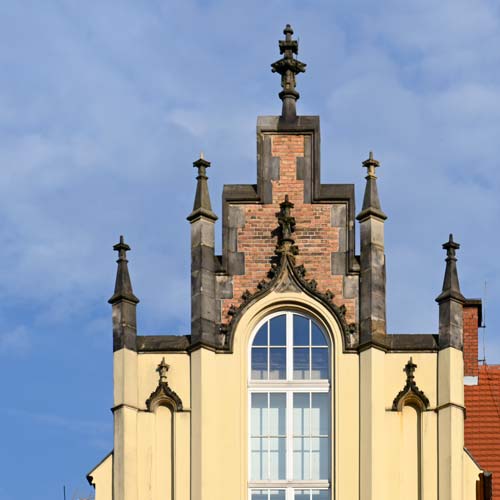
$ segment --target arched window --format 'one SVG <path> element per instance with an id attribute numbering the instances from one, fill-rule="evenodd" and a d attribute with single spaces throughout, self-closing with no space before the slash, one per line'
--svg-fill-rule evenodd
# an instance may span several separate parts
<path id="1" fill-rule="evenodd" d="M 332 371 L 330 347 L 328 337 L 314 320 L 297 312 L 283 311 L 268 317 L 258 325 L 251 339 L 249 381 L 249 500 L 331 500 L 331 406 L 331 392 L 330 375 Z"/>

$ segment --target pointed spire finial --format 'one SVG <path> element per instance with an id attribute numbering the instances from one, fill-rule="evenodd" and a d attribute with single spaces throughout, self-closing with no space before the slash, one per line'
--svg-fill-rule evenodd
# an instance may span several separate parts
<path id="1" fill-rule="evenodd" d="M 192 212 L 186 219 L 191 222 L 201 216 L 204 216 L 214 221 L 218 218 L 212 210 L 207 180 L 206 169 L 210 167 L 211 163 L 204 159 L 203 151 L 200 154 L 200 158 L 193 163 L 193 167 L 198 169 L 196 193 Z"/>
<path id="2" fill-rule="evenodd" d="M 447 259 L 449 258 L 457 260 L 456 259 L 456 250 L 460 249 L 460 244 L 456 243 L 453 239 L 453 235 L 451 232 L 449 235 L 449 240 L 445 243 L 442 246 L 443 249 L 447 250 Z"/>
<path id="3" fill-rule="evenodd" d="M 373 152 L 370 150 L 368 159 L 362 162 L 363 167 L 367 169 L 367 174 L 365 178 L 367 182 L 366 184 L 362 208 L 362 210 L 356 219 L 360 221 L 365 220 L 368 216 L 372 215 L 377 217 L 382 220 L 386 220 L 387 218 L 381 207 L 376 180 L 375 169 L 380 166 L 380 162 L 374 159 Z"/>
<path id="4" fill-rule="evenodd" d="M 118 263 L 114 294 L 108 301 L 111 305 L 122 299 L 124 299 L 136 304 L 140 301 L 133 293 L 128 267 L 128 262 L 126 252 L 131 250 L 130 246 L 125 243 L 123 235 L 121 235 L 118 243 L 113 246 L 113 250 L 118 251 L 118 258 L 116 262 Z"/>
<path id="5" fill-rule="evenodd" d="M 375 169 L 379 167 L 380 165 L 379 161 L 375 160 L 373 156 L 373 152 L 371 150 L 369 153 L 369 158 L 362 163 L 363 167 L 367 168 L 367 176 L 370 177 L 376 177 L 375 173 Z"/>
<path id="6" fill-rule="evenodd" d="M 165 361 L 165 358 L 163 357 L 161 362 L 158 366 L 156 371 L 159 373 L 160 384 L 167 384 L 168 386 L 168 379 L 167 374 L 170 367 Z"/>
<path id="7" fill-rule="evenodd" d="M 272 72 L 278 72 L 281 76 L 281 85 L 283 89 L 279 94 L 280 99 L 283 101 L 282 116 L 285 120 L 296 119 L 296 101 L 300 96 L 296 89 L 296 76 L 298 73 L 305 72 L 306 64 L 293 57 L 293 54 L 298 54 L 298 40 L 292 40 L 293 30 L 288 23 L 283 31 L 285 35 L 285 40 L 279 40 L 280 54 L 284 55 L 281 59 L 271 64 Z"/>
<path id="8" fill-rule="evenodd" d="M 456 251 L 460 248 L 460 244 L 456 243 L 453 238 L 453 234 L 450 233 L 448 241 L 442 244 L 442 248 L 447 251 L 445 275 L 444 278 L 442 292 L 436 299 L 437 302 L 441 302 L 448 298 L 452 298 L 463 302 L 465 299 L 461 293 L 458 277 Z"/>
<path id="9" fill-rule="evenodd" d="M 124 242 L 124 236 L 120 235 L 119 239 L 119 243 L 118 243 L 113 246 L 113 250 L 117 251 L 118 253 L 118 258 L 117 263 L 121 261 L 126 261 L 128 262 L 126 258 L 126 252 L 130 250 L 130 246 Z"/>

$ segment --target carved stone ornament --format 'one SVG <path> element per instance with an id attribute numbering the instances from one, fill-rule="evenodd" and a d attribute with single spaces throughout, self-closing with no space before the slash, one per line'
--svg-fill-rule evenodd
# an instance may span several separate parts
<path id="1" fill-rule="evenodd" d="M 167 379 L 167 373 L 170 367 L 165 361 L 164 357 L 156 370 L 159 372 L 159 384 L 155 390 L 146 401 L 146 405 L 149 411 L 153 412 L 160 406 L 167 406 L 173 411 L 182 411 L 183 407 L 182 401 L 175 391 L 170 388 Z"/>
<path id="2" fill-rule="evenodd" d="M 419 389 L 415 382 L 414 372 L 417 367 L 418 366 L 414 364 L 411 356 L 403 371 L 405 371 L 407 376 L 406 383 L 403 389 L 398 394 L 393 401 L 392 410 L 400 412 L 405 404 L 409 404 L 417 407 L 423 410 L 429 408 L 429 401 L 424 392 Z"/>
<path id="3" fill-rule="evenodd" d="M 305 278 L 307 269 L 302 265 L 296 265 L 295 256 L 300 252 L 291 236 L 295 229 L 295 219 L 289 213 L 293 205 L 286 194 L 284 202 L 280 204 L 281 211 L 276 214 L 279 226 L 273 233 L 278 239 L 274 255 L 271 260 L 271 267 L 268 273 L 268 280 L 263 280 L 257 284 L 257 290 L 253 293 L 247 290 L 242 294 L 240 306 L 232 305 L 227 312 L 231 319 L 227 324 L 222 324 L 220 328 L 221 333 L 225 335 L 225 348 L 231 350 L 236 325 L 244 311 L 252 304 L 272 291 L 280 293 L 287 292 L 300 292 L 305 293 L 319 301 L 328 308 L 339 321 L 344 340 L 344 348 L 355 348 L 357 328 L 356 323 L 346 323 L 346 305 L 337 306 L 333 301 L 335 294 L 329 290 L 321 293 L 317 288 L 317 282 L 313 279 L 309 280 Z"/>

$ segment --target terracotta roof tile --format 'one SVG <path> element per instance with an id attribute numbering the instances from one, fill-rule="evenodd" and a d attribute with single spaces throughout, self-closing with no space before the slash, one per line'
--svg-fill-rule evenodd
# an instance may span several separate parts
<path id="1" fill-rule="evenodd" d="M 465 386 L 465 404 L 467 409 L 465 424 L 465 446 L 482 468 L 493 473 L 493 500 L 500 500 L 500 365 L 481 365 L 479 369 L 479 383 L 475 386 Z"/>

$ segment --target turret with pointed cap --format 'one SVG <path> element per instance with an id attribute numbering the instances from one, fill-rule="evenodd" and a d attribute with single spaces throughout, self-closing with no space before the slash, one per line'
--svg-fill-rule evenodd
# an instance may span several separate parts
<path id="1" fill-rule="evenodd" d="M 296 118 L 296 101 L 300 96 L 296 89 L 296 75 L 301 72 L 305 72 L 306 64 L 293 57 L 293 54 L 298 54 L 298 40 L 292 40 L 293 30 L 288 23 L 283 32 L 285 35 L 285 40 L 280 40 L 279 43 L 280 52 L 283 56 L 283 58 L 271 64 L 272 71 L 281 74 L 281 85 L 283 89 L 278 96 L 283 101 L 282 116 L 285 120 L 292 120 Z"/>
<path id="2" fill-rule="evenodd" d="M 463 306 L 465 299 L 461 292 L 458 277 L 456 252 L 461 246 L 454 241 L 452 233 L 447 242 L 441 246 L 447 251 L 445 275 L 444 276 L 442 292 L 436 299 L 439 305 L 439 342 L 440 348 L 454 347 L 458 349 L 463 349 Z"/>
<path id="3" fill-rule="evenodd" d="M 366 185 L 362 210 L 356 218 L 360 223 L 360 242 L 361 246 L 360 259 L 360 344 L 368 344 L 372 342 L 383 344 L 386 333 L 386 282 L 384 244 L 384 222 L 387 217 L 381 208 L 376 181 L 375 169 L 380 165 L 370 151 L 368 159 L 363 162 L 363 167 L 367 168 Z"/>
<path id="4" fill-rule="evenodd" d="M 134 351 L 136 350 L 136 337 L 137 333 L 136 314 L 136 305 L 140 300 L 134 295 L 128 268 L 128 262 L 126 252 L 130 250 L 130 246 L 124 242 L 124 236 L 120 236 L 120 241 L 112 247 L 118 252 L 117 269 L 114 294 L 108 301 L 112 306 L 113 332 L 113 347 L 114 351 L 118 350 L 124 347 Z"/>
<path id="5" fill-rule="evenodd" d="M 206 170 L 211 165 L 201 154 L 199 159 L 192 164 L 198 169 L 196 194 L 192 213 L 186 218 L 191 224 L 191 341 L 193 346 L 203 346 L 214 347 L 216 343 L 216 314 L 215 243 L 214 226 L 218 216 L 212 211 L 207 181 Z"/>

